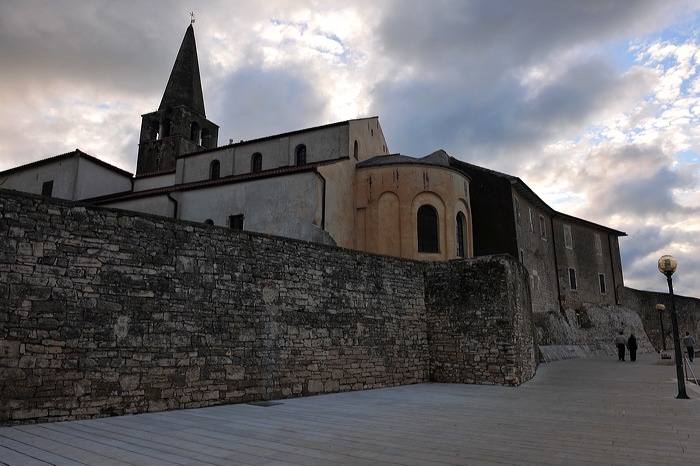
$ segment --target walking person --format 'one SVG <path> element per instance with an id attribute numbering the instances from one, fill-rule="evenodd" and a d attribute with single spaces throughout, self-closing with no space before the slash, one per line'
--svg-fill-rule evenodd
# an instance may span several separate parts
<path id="1" fill-rule="evenodd" d="M 623 331 L 620 331 L 618 335 L 615 337 L 614 342 L 617 346 L 618 350 L 618 355 L 619 361 L 625 361 L 625 349 L 627 344 L 627 340 L 624 336 Z"/>
<path id="2" fill-rule="evenodd" d="M 630 334 L 630 336 L 627 341 L 627 347 L 629 350 L 630 360 L 631 362 L 635 362 L 636 360 L 637 342 L 635 337 L 634 334 Z"/>
<path id="3" fill-rule="evenodd" d="M 683 342 L 686 347 L 688 355 L 689 360 L 692 362 L 694 357 L 694 337 L 690 336 L 689 332 L 686 332 L 686 334 L 683 338 Z"/>

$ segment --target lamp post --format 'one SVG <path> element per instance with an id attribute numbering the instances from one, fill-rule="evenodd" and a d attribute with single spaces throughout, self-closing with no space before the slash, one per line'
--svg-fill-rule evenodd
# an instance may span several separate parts
<path id="1" fill-rule="evenodd" d="M 678 386 L 678 394 L 676 398 L 681 399 L 689 399 L 685 387 L 685 380 L 682 362 L 682 355 L 681 351 L 676 311 L 673 292 L 672 277 L 677 268 L 677 263 L 676 259 L 669 255 L 664 255 L 658 261 L 658 268 L 660 272 L 666 276 L 669 289 L 674 345 L 675 360 Z"/>
<path id="2" fill-rule="evenodd" d="M 661 336 L 663 351 L 666 351 L 665 333 L 664 331 L 662 315 L 663 311 L 665 311 L 665 305 L 661 304 L 657 304 L 655 307 L 659 314 L 661 332 Z"/>

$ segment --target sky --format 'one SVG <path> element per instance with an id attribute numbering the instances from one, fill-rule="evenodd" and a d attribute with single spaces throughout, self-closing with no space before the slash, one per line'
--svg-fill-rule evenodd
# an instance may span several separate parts
<path id="1" fill-rule="evenodd" d="M 195 2 L 190 0 L 0 0 L 0 170 L 78 149 L 134 173 L 141 115 L 157 110 L 182 39 L 193 15 L 207 117 L 220 126 L 219 145 L 351 119 L 378 115 L 391 152 L 420 158 L 441 148 L 457 159 L 519 177 L 553 209 L 628 233 L 620 241 L 626 287 L 667 292 L 666 278 L 657 271 L 657 258 L 668 253 L 680 262 L 673 281 L 676 294 L 700 297 L 700 0 L 252 0 Z"/>

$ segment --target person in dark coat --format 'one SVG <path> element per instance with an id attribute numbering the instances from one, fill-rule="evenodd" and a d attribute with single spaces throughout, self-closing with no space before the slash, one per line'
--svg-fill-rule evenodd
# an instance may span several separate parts
<path id="1" fill-rule="evenodd" d="M 630 336 L 627 341 L 627 347 L 629 351 L 630 359 L 631 362 L 637 361 L 636 360 L 637 343 L 634 334 L 630 334 Z"/>

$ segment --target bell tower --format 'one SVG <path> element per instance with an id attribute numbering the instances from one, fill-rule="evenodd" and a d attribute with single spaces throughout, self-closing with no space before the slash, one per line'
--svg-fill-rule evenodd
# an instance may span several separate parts
<path id="1" fill-rule="evenodd" d="M 217 147 L 218 126 L 206 118 L 193 25 L 191 24 L 187 29 L 172 70 L 161 102 L 157 111 L 142 115 L 142 120 L 136 174 L 138 175 L 175 169 L 177 156 Z"/>

